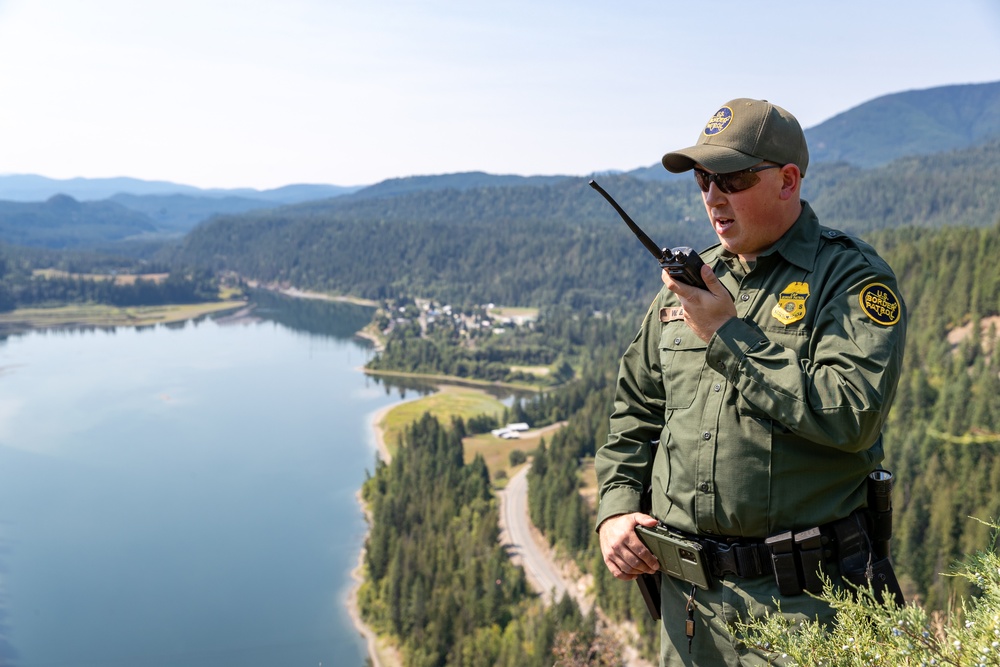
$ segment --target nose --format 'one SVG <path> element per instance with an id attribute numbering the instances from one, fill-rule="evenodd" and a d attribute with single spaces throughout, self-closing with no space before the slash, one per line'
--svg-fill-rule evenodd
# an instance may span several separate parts
<path id="1" fill-rule="evenodd" d="M 703 197 L 706 205 L 712 207 L 724 204 L 726 200 L 725 194 L 719 189 L 716 183 L 713 180 L 709 185 L 709 190 L 703 193 Z"/>

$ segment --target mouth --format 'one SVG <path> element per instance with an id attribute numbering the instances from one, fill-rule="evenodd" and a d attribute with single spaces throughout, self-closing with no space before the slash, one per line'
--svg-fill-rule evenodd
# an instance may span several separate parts
<path id="1" fill-rule="evenodd" d="M 721 235 L 725 233 L 735 223 L 735 219 L 718 217 L 714 219 L 714 224 L 716 232 Z"/>

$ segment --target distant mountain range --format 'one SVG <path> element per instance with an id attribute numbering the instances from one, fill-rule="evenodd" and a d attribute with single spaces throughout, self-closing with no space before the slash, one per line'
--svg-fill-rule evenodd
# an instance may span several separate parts
<path id="1" fill-rule="evenodd" d="M 202 189 L 192 186 L 163 181 L 150 181 L 126 177 L 54 179 L 36 175 L 0 175 L 0 200 L 15 201 L 43 201 L 56 194 L 67 195 L 81 201 L 87 201 L 107 199 L 119 194 L 164 196 L 177 194 L 214 199 L 240 198 L 265 202 L 273 206 L 332 197 L 356 191 L 364 186 L 349 187 L 319 184 L 295 184 L 267 190 L 258 190 L 249 188 L 229 189 Z"/>
<path id="2" fill-rule="evenodd" d="M 0 175 L 0 242 L 48 247 L 90 247 L 129 238 L 159 239 L 181 236 L 212 216 L 237 214 L 335 198 L 353 202 L 402 198 L 421 192 L 463 191 L 493 188 L 547 187 L 581 177 L 568 175 L 540 176 L 495 175 L 479 172 L 438 175 L 423 175 L 390 179 L 364 188 L 316 184 L 291 185 L 271 190 L 237 189 L 203 189 L 169 182 L 122 178 L 57 180 L 35 175 Z M 948 86 L 886 95 L 865 103 L 806 130 L 813 165 L 843 163 L 846 168 L 873 169 L 900 158 L 927 155 L 985 145 L 1000 138 L 1000 82 Z M 643 181 L 671 181 L 682 177 L 668 173 L 658 163 L 622 174 Z"/>

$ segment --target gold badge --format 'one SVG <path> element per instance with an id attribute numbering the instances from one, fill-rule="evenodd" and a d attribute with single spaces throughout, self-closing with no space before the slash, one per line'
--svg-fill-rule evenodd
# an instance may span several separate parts
<path id="1" fill-rule="evenodd" d="M 805 303 L 809 295 L 809 285 L 804 282 L 792 282 L 780 293 L 778 302 L 771 312 L 772 316 L 784 325 L 793 323 L 802 319 L 806 313 Z"/>
<path id="2" fill-rule="evenodd" d="M 889 287 L 880 283 L 872 283 L 862 289 L 859 297 L 862 310 L 869 318 L 877 323 L 888 326 L 897 323 L 901 317 L 901 306 L 898 298 Z"/>

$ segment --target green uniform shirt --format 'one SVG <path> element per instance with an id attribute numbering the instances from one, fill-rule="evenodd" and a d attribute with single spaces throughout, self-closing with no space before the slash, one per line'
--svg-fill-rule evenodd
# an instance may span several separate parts
<path id="1" fill-rule="evenodd" d="M 865 504 L 865 478 L 884 457 L 880 433 L 894 395 L 902 363 L 906 318 L 893 272 L 869 245 L 843 233 L 822 227 L 806 202 L 795 225 L 749 268 L 718 245 L 701 254 L 735 299 L 736 313 L 706 344 L 684 323 L 677 298 L 664 287 L 653 303 L 638 334 L 622 358 L 608 440 L 595 456 L 600 498 L 598 525 L 609 516 L 638 511 L 643 484 L 652 484 L 652 515 L 673 527 L 690 533 L 761 538 L 786 530 L 804 529 L 842 518 Z M 651 441 L 660 442 L 653 460 Z"/>

